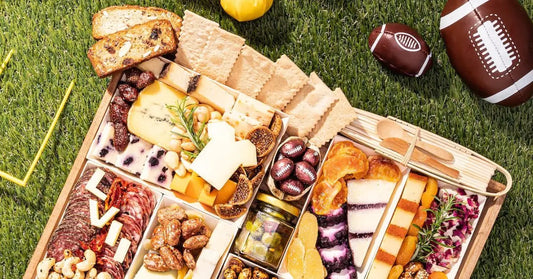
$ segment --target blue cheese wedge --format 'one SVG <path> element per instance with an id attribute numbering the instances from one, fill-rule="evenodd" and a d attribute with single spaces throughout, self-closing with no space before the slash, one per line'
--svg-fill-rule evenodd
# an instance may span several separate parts
<path id="1" fill-rule="evenodd" d="M 152 144 L 143 140 L 138 137 L 134 135 L 130 135 L 130 139 L 129 143 L 127 147 L 117 158 L 115 165 L 120 168 L 129 172 L 136 175 L 140 175 L 142 171 L 145 162 L 148 156 L 148 151 L 152 148 Z"/>
<path id="2" fill-rule="evenodd" d="M 102 160 L 108 163 L 115 163 L 118 153 L 115 149 L 113 145 L 114 131 L 115 133 L 114 127 L 112 122 L 107 122 L 104 127 L 102 131 L 96 136 L 90 156 L 94 158 Z"/>
<path id="3" fill-rule="evenodd" d="M 173 176 L 173 171 L 165 164 L 164 159 L 166 152 L 164 149 L 156 145 L 154 145 L 150 151 L 146 161 L 145 162 L 141 174 L 140 178 L 147 181 L 161 186 L 165 188 L 169 189 Z"/>

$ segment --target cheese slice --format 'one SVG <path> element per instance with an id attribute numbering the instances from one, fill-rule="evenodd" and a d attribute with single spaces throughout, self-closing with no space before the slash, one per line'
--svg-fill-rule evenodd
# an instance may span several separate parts
<path id="1" fill-rule="evenodd" d="M 113 260 L 114 260 L 122 264 L 128 252 L 131 245 L 131 241 L 125 238 L 121 238 L 117 249 L 113 258 Z"/>
<path id="2" fill-rule="evenodd" d="M 171 114 L 167 108 L 167 105 L 177 105 L 178 101 L 184 98 L 184 94 L 165 84 L 156 80 L 156 81 L 141 91 L 137 99 L 133 104 L 129 111 L 128 118 L 128 130 L 137 136 L 152 144 L 160 146 L 167 150 L 172 150 L 171 145 L 172 135 L 171 130 L 174 126 L 171 119 Z"/>
<path id="3" fill-rule="evenodd" d="M 198 82 L 196 89 L 190 93 L 190 97 L 191 96 L 197 99 L 201 102 L 212 106 L 213 108 L 222 113 L 231 110 L 235 102 L 235 97 L 225 89 L 223 88 L 214 81 L 204 76 L 200 76 Z"/>
<path id="4" fill-rule="evenodd" d="M 145 61 L 138 65 L 137 64 L 137 68 L 141 69 L 143 71 L 148 71 L 153 73 L 156 78 L 159 78 L 162 71 L 166 63 L 157 57 L 156 57 L 149 60 Z"/>
<path id="5" fill-rule="evenodd" d="M 95 226 L 99 228 L 103 228 L 120 210 L 119 209 L 115 207 L 111 207 L 101 218 L 99 215 L 98 206 L 98 202 L 95 200 L 90 199 L 89 202 L 90 217 L 91 225 Z"/>
<path id="6" fill-rule="evenodd" d="M 189 93 L 195 89 L 197 85 L 200 75 L 189 71 L 181 66 L 172 62 L 165 65 L 161 73 L 159 80 L 172 87 L 184 93 Z"/>
<path id="7" fill-rule="evenodd" d="M 230 143 L 224 140 L 216 139 L 216 138 L 209 141 L 202 151 L 198 155 L 191 165 L 191 169 L 211 185 L 218 190 L 220 190 L 242 163 L 239 157 L 235 156 L 239 151 L 234 143 Z"/>
<path id="8" fill-rule="evenodd" d="M 249 117 L 258 121 L 264 126 L 269 126 L 271 122 L 273 116 L 275 112 L 275 109 L 259 101 L 244 94 L 239 94 L 232 111 L 238 112 Z"/>
<path id="9" fill-rule="evenodd" d="M 178 271 L 176 270 L 172 270 L 164 272 L 160 272 L 152 271 L 148 270 L 143 264 L 137 272 L 134 278 L 135 279 L 174 279 L 178 278 Z"/>
<path id="10" fill-rule="evenodd" d="M 235 156 L 239 157 L 242 163 L 242 166 L 245 167 L 256 166 L 257 164 L 257 155 L 256 146 L 249 140 L 242 140 L 235 143 L 236 147 L 239 151 Z"/>
<path id="11" fill-rule="evenodd" d="M 236 231 L 235 227 L 228 223 L 224 222 L 218 222 L 210 237 L 209 241 L 206 246 L 202 251 L 197 261 L 197 266 L 203 267 L 194 269 L 192 278 L 210 278 L 214 271 L 218 263 L 221 259 L 226 250 L 231 242 Z"/>
<path id="12" fill-rule="evenodd" d="M 234 111 L 228 111 L 223 115 L 222 119 L 228 123 L 235 128 L 236 136 L 241 139 L 245 139 L 249 131 L 258 126 L 261 126 L 261 122 L 258 121 L 241 113 Z"/>
<path id="13" fill-rule="evenodd" d="M 231 125 L 224 121 L 220 121 L 216 122 L 211 122 L 207 124 L 207 128 L 208 134 L 209 139 L 215 139 L 215 138 L 219 139 L 226 140 L 229 142 L 234 142 L 235 140 L 235 130 Z"/>
<path id="14" fill-rule="evenodd" d="M 102 200 L 105 200 L 107 197 L 107 195 L 98 189 L 97 190 L 97 186 L 105 175 L 105 172 L 98 168 L 97 168 L 86 185 L 85 189 L 93 194 Z"/>
<path id="15" fill-rule="evenodd" d="M 115 220 L 113 220 L 108 231 L 105 241 L 106 244 L 112 247 L 115 246 L 117 240 L 120 234 L 123 225 L 122 223 Z"/>

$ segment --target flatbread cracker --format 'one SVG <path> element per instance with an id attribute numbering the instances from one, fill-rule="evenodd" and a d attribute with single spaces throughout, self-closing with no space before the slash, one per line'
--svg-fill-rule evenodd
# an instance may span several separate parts
<path id="1" fill-rule="evenodd" d="M 257 97 L 258 100 L 280 110 L 284 109 L 286 105 L 290 102 L 297 92 L 307 83 L 308 77 L 300 68 L 286 56 L 282 55 L 275 63 L 276 67 L 275 71 L 271 78 L 264 85 Z"/>
<path id="2" fill-rule="evenodd" d="M 338 99 L 338 100 L 317 124 L 309 137 L 312 144 L 318 147 L 320 147 L 330 140 L 339 132 L 357 118 L 356 112 L 347 99 L 341 89 L 337 88 L 332 92 Z"/>
<path id="3" fill-rule="evenodd" d="M 242 48 L 245 43 L 245 39 L 239 36 L 219 28 L 215 28 L 211 32 L 208 40 L 201 54 L 201 56 L 196 69 L 194 70 L 224 84 L 228 78 L 233 67 L 240 53 Z"/>
<path id="4" fill-rule="evenodd" d="M 212 30 L 217 28 L 219 24 L 213 21 L 207 19 L 187 10 L 186 9 L 178 44 L 178 50 L 176 55 L 175 62 L 192 69 L 196 69 L 198 61 L 205 46 Z"/>
<path id="5" fill-rule="evenodd" d="M 255 99 L 263 86 L 273 74 L 275 70 L 275 63 L 252 48 L 246 45 L 242 49 L 240 54 L 235 63 L 226 84 L 227 85 Z"/>
<path id="6" fill-rule="evenodd" d="M 287 133 L 292 136 L 305 137 L 310 133 L 322 117 L 337 100 L 338 99 L 324 82 L 317 76 L 315 72 L 312 72 L 307 83 L 295 96 L 283 111 L 291 116 L 288 124 Z"/>

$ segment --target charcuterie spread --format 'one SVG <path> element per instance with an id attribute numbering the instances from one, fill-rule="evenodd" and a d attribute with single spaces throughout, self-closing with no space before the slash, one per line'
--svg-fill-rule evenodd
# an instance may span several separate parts
<path id="1" fill-rule="evenodd" d="M 99 40 L 88 50 L 88 56 L 98 76 L 113 75 L 109 98 L 93 136 L 81 171 L 36 269 L 30 272 L 38 278 L 199 278 L 249 279 L 268 278 L 312 279 L 317 278 L 421 278 L 456 278 L 487 198 L 411 169 L 394 157 L 376 152 L 377 148 L 337 134 L 359 117 L 340 89 L 331 90 L 314 71 L 308 76 L 285 54 L 274 62 L 247 45 L 245 39 L 222 29 L 217 23 L 187 10 L 183 18 L 163 9 L 132 6 L 108 7 L 93 17 L 93 37 Z M 409 154 L 419 152 L 399 135 L 383 140 Z M 432 157 L 423 162 L 448 176 L 444 165 Z M 398 69 L 416 75 L 413 69 Z"/>

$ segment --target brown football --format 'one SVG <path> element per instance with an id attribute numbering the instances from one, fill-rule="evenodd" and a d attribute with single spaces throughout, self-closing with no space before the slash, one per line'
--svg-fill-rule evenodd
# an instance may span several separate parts
<path id="1" fill-rule="evenodd" d="M 448 55 L 452 64 L 465 83 L 479 96 L 486 101 L 506 106 L 517 106 L 527 101 L 533 95 L 533 23 L 525 10 L 517 0 L 449 0 L 442 11 L 440 23 L 440 32 L 445 42 Z"/>
<path id="2" fill-rule="evenodd" d="M 432 65 L 431 52 L 429 47 L 425 41 L 420 36 L 417 31 L 406 25 L 397 23 L 388 23 L 373 29 L 368 39 L 368 44 L 372 53 L 381 63 L 395 72 L 415 77 L 419 77 L 430 69 Z"/>

